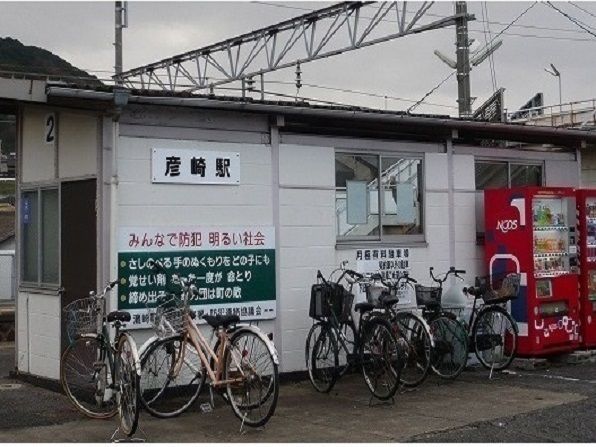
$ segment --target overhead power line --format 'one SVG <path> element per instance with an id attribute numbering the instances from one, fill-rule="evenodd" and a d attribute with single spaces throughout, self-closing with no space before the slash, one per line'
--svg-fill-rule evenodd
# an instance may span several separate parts
<path id="1" fill-rule="evenodd" d="M 593 14 L 593 13 L 578 5 L 572 2 L 570 2 L 568 3 L 580 10 L 595 18 L 596 18 L 596 14 Z"/>
<path id="2" fill-rule="evenodd" d="M 596 37 L 596 33 L 585 27 L 590 27 L 587 25 L 580 21 L 580 20 L 573 17 L 561 10 L 555 6 L 549 1 L 545 3 L 550 7 L 555 10 L 582 29 L 593 36 Z"/>
<path id="3" fill-rule="evenodd" d="M 388 99 L 390 100 L 416 103 L 419 101 L 411 99 L 398 97 L 376 93 L 366 92 L 352 89 L 348 89 L 325 86 L 314 84 L 302 83 L 302 86 L 305 87 L 315 88 L 346 93 L 356 94 L 366 96 L 373 97 L 381 99 Z M 440 107 L 456 109 L 457 107 L 449 105 L 428 102 L 424 102 L 425 104 Z M 286 81 L 276 81 L 268 80 L 267 83 L 268 84 L 295 85 L 295 83 Z"/>
<path id="4" fill-rule="evenodd" d="M 535 1 L 512 21 L 496 35 L 491 40 L 488 45 L 490 45 L 501 35 L 508 29 L 512 26 L 531 9 L 539 2 Z M 408 113 L 416 107 L 429 96 L 433 93 L 439 88 L 458 71 L 454 70 L 444 79 L 436 86 L 424 95 L 422 99 L 407 110 Z"/>
<path id="5" fill-rule="evenodd" d="M 557 28 L 534 25 L 527 25 L 515 24 L 514 27 L 550 31 L 557 31 L 573 33 L 582 33 L 582 32 L 574 29 L 564 28 Z M 253 1 L 252 3 L 279 8 L 303 11 L 312 11 L 311 9 L 283 4 L 277 3 L 272 3 L 264 1 Z M 480 23 L 485 22 L 492 25 L 507 25 L 507 22 L 491 21 L 487 18 L 479 21 L 478 17 L 475 21 Z M 425 14 L 429 17 L 442 18 L 450 17 L 449 16 L 428 12 Z M 385 18 L 381 21 L 388 22 L 396 22 L 395 19 Z M 360 16 L 365 19 L 371 19 L 370 17 Z M 483 30 L 473 30 L 477 32 L 483 32 Z M 410 13 L 414 11 L 405 10 Z"/>

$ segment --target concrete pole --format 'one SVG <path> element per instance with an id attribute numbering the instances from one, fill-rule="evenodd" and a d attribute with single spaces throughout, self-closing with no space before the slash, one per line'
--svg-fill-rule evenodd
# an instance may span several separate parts
<path id="1" fill-rule="evenodd" d="M 115 44 L 114 42 L 115 50 L 115 82 L 117 86 L 122 86 L 123 84 L 121 76 L 123 70 L 122 53 L 122 33 L 123 25 L 122 21 L 123 15 L 123 1 L 115 1 Z"/>
<path id="2" fill-rule="evenodd" d="M 463 17 L 457 19 L 456 28 L 456 53 L 457 59 L 456 63 L 458 87 L 458 105 L 460 117 L 466 117 L 471 115 L 470 75 L 469 51 L 467 5 L 465 1 L 456 1 L 456 14 L 463 14 Z"/>

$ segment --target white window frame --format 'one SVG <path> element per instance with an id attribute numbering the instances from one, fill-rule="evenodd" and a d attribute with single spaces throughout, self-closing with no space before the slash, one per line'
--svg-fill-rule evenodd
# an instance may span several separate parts
<path id="1" fill-rule="evenodd" d="M 545 165 L 544 161 L 533 160 L 513 159 L 507 159 L 485 158 L 475 157 L 474 164 L 474 168 L 476 168 L 476 164 L 480 163 L 507 164 L 507 188 L 511 188 L 511 165 L 532 166 L 539 166 L 541 169 L 541 185 L 537 186 L 545 186 Z M 478 189 L 475 177 L 475 191 L 483 191 L 482 189 Z M 475 176 L 476 174 L 474 169 Z"/>
<path id="2" fill-rule="evenodd" d="M 19 219 L 20 228 L 19 229 L 19 255 L 21 258 L 19 276 L 19 282 L 22 287 L 40 289 L 50 289 L 55 290 L 61 285 L 61 270 L 60 266 L 61 250 L 61 239 L 60 235 L 61 229 L 61 189 L 59 184 L 47 184 L 36 186 L 21 186 L 19 193 L 20 209 L 21 215 Z M 42 227 L 43 223 L 42 208 L 42 191 L 48 191 L 55 190 L 58 195 L 57 205 L 58 225 L 58 233 L 55 237 L 58 239 L 57 252 L 58 271 L 57 282 L 53 283 L 43 282 L 43 248 Z M 31 281 L 25 280 L 24 275 L 25 262 L 24 225 L 22 221 L 22 204 L 23 196 L 29 193 L 36 193 L 37 197 L 37 252 L 38 256 L 37 263 L 37 281 Z"/>
<path id="3" fill-rule="evenodd" d="M 343 237 L 338 234 L 338 228 L 337 215 L 334 200 L 335 227 L 336 243 L 338 247 L 347 247 L 355 245 L 362 246 L 366 245 L 401 246 L 405 246 L 422 245 L 426 244 L 425 207 L 425 188 L 424 184 L 425 172 L 424 153 L 408 152 L 397 152 L 362 149 L 350 149 L 336 148 L 334 158 L 334 168 L 336 154 L 373 156 L 377 158 L 378 166 L 378 198 L 377 196 L 379 211 L 379 235 L 348 237 Z M 403 235 L 387 235 L 383 233 L 383 216 L 385 216 L 385 206 L 382 194 L 381 181 L 381 172 L 382 160 L 384 157 L 389 158 L 395 158 L 414 159 L 419 160 L 421 168 L 418 183 L 418 190 L 420 217 L 419 226 L 421 230 L 419 234 Z M 335 186 L 335 193 L 337 198 L 337 191 L 341 189 Z"/>

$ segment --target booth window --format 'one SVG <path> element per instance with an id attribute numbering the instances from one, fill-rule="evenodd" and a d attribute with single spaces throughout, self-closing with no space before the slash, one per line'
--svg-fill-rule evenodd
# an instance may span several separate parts
<path id="1" fill-rule="evenodd" d="M 363 241 L 401 242 L 414 241 L 423 241 L 422 210 L 422 159 L 418 157 L 407 157 L 391 155 L 346 153 L 337 152 L 335 162 L 336 184 L 336 233 L 338 242 Z"/>
<path id="2" fill-rule="evenodd" d="M 22 266 L 21 272 L 22 282 L 26 285 L 42 287 L 57 285 L 59 281 L 59 206 L 58 188 L 41 188 L 22 193 L 21 210 L 22 240 L 21 252 Z"/>
<path id="3" fill-rule="evenodd" d="M 477 161 L 475 164 L 475 174 L 476 190 L 481 191 L 486 189 L 503 188 L 526 186 L 543 186 L 543 169 L 542 164 L 527 164 L 515 162 L 499 161 Z"/>

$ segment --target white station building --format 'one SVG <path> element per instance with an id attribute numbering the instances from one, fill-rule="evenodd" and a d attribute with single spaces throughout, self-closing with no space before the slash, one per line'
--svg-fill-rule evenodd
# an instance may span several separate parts
<path id="1" fill-rule="evenodd" d="M 428 267 L 444 272 L 452 265 L 466 270 L 469 281 L 485 272 L 482 240 L 484 207 L 482 189 L 523 185 L 581 186 L 581 157 L 588 158 L 596 142 L 596 134 L 585 131 L 491 123 L 363 109 L 329 107 L 206 96 L 166 96 L 146 91 L 88 90 L 40 81 L 4 79 L 0 83 L 0 109 L 17 115 L 18 131 L 17 269 L 18 273 L 16 365 L 20 375 L 59 380 L 60 355 L 66 344 L 61 310 L 66 304 L 118 277 L 119 288 L 111 294 L 110 309 L 125 309 L 133 313 L 133 333 L 139 345 L 152 334 L 146 312 L 168 280 L 147 269 L 148 259 L 161 259 L 172 272 L 197 274 L 199 291 L 192 304 L 206 313 L 237 313 L 272 333 L 281 360 L 280 372 L 304 371 L 304 342 L 312 321 L 308 316 L 310 289 L 319 269 L 327 276 L 345 259 L 351 268 L 390 275 L 404 270 L 423 283 L 429 284 Z M 415 305 L 406 293 L 401 305 Z"/>

